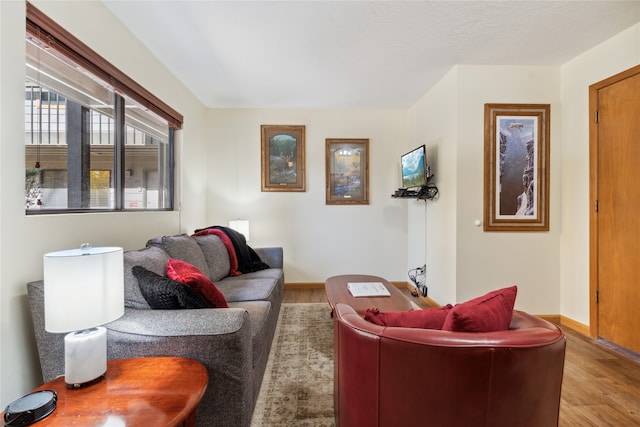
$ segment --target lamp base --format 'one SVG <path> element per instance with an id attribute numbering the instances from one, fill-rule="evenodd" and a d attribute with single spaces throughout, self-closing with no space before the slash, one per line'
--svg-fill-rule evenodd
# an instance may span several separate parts
<path id="1" fill-rule="evenodd" d="M 102 379 L 107 369 L 107 350 L 106 345 L 107 339 L 105 327 L 97 327 L 70 333 L 65 336 L 65 382 L 68 388 L 79 388 L 87 386 L 99 381 Z"/>

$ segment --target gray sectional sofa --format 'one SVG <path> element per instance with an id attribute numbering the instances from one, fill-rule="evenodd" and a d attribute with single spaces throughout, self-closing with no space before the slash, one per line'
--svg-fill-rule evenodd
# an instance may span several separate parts
<path id="1" fill-rule="evenodd" d="M 143 249 L 124 252 L 125 313 L 123 317 L 106 325 L 108 336 L 108 359 L 159 356 L 177 356 L 195 359 L 205 364 L 209 374 L 209 384 L 196 413 L 196 425 L 201 427 L 218 426 L 249 426 L 266 366 L 281 306 L 284 281 L 282 248 L 256 248 L 255 253 L 271 268 L 229 277 L 231 265 L 228 251 L 218 235 L 189 236 L 185 234 L 151 239 Z M 141 293 L 136 277 L 132 274 L 132 267 L 139 265 L 162 276 L 166 276 L 166 265 L 170 257 L 192 263 L 212 280 L 228 302 L 229 308 L 166 310 L 152 310 Z M 44 330 L 44 283 L 40 281 L 28 283 L 28 294 L 44 382 L 64 374 L 64 334 L 51 334 Z"/>

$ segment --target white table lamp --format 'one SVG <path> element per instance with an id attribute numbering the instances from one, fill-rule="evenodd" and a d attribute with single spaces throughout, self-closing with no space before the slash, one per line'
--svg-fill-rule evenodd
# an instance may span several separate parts
<path id="1" fill-rule="evenodd" d="M 239 219 L 235 220 L 230 220 L 229 223 L 229 227 L 234 230 L 237 231 L 245 236 L 246 243 L 247 242 L 248 242 L 250 237 L 249 226 L 249 220 L 244 220 Z"/>
<path id="2" fill-rule="evenodd" d="M 45 330 L 54 333 L 71 332 L 65 336 L 65 382 L 69 388 L 78 388 L 99 381 L 106 371 L 107 362 L 106 329 L 100 326 L 121 317 L 124 313 L 123 256 L 123 249 L 118 247 L 103 247 L 93 248 L 88 244 L 83 244 L 81 248 L 48 253 L 43 256 L 44 277 Z"/>

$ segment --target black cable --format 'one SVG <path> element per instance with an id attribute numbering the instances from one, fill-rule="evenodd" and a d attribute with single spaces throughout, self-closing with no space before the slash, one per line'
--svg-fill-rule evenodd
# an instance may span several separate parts
<path id="1" fill-rule="evenodd" d="M 413 269 L 408 271 L 408 276 L 411 281 L 417 286 L 418 286 L 417 277 L 417 272 L 419 268 L 415 268 Z"/>
<path id="2" fill-rule="evenodd" d="M 426 285 L 420 285 L 417 279 L 418 275 L 418 271 L 421 270 L 420 275 L 426 274 L 426 268 L 417 267 L 408 271 L 408 276 L 415 286 L 418 292 L 412 292 L 413 297 L 417 297 L 419 292 L 423 297 L 427 296 L 428 289 Z"/>
<path id="3" fill-rule="evenodd" d="M 438 193 L 438 189 L 436 185 L 434 184 L 429 184 L 427 185 L 422 187 L 419 192 L 418 196 L 418 200 L 430 200 L 435 198 Z"/>

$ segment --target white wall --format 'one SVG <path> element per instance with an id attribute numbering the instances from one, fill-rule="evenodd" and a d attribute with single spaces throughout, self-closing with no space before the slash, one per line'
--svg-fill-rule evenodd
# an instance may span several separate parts
<path id="1" fill-rule="evenodd" d="M 415 145 L 424 141 L 437 152 L 435 173 L 441 193 L 439 200 L 427 203 L 424 218 L 428 227 L 423 236 L 414 237 L 412 222 L 408 223 L 408 249 L 418 252 L 421 241 L 425 245 L 430 296 L 440 303 L 459 302 L 498 287 L 514 283 L 520 285 L 516 308 L 539 314 L 559 314 L 589 326 L 589 202 L 588 86 L 640 63 L 640 23 L 636 25 L 559 67 L 463 66 L 457 66 L 409 110 L 411 139 Z M 483 217 L 483 103 L 550 103 L 551 109 L 550 232 L 486 233 L 474 223 Z M 421 218 L 422 207 L 409 207 L 409 219 Z M 419 234 L 423 224 L 414 227 Z M 448 224 L 447 219 L 454 219 L 455 225 Z"/>
<path id="2" fill-rule="evenodd" d="M 123 71 L 185 116 L 185 123 L 179 139 L 180 163 L 189 167 L 189 172 L 181 183 L 183 212 L 141 212 L 123 213 L 26 216 L 23 208 L 24 168 L 23 119 L 25 42 L 25 3 L 20 1 L 0 1 L 0 93 L 0 263 L 0 408 L 42 382 L 26 296 L 26 282 L 42 279 L 42 256 L 45 252 L 75 247 L 89 241 L 95 246 L 121 246 L 127 249 L 143 247 L 147 239 L 156 235 L 188 231 L 205 222 L 206 159 L 201 154 L 206 143 L 203 106 L 127 32 L 99 2 L 72 2 L 34 1 L 34 5 Z"/>
<path id="3" fill-rule="evenodd" d="M 457 202 L 456 198 L 458 177 L 456 160 L 458 143 L 457 113 L 458 109 L 458 72 L 456 66 L 409 110 L 411 138 L 413 147 L 424 143 L 427 148 L 427 161 L 431 168 L 432 177 L 430 181 L 438 187 L 439 193 L 435 200 L 414 202 L 409 201 L 408 246 L 409 250 L 408 259 L 412 268 L 423 264 L 427 265 L 426 283 L 428 287 L 428 297 L 443 304 L 456 301 L 456 228 Z M 422 254 L 422 258 L 414 259 L 414 255 Z"/>
<path id="4" fill-rule="evenodd" d="M 285 275 L 287 283 L 320 282 L 333 275 L 349 273 L 365 273 L 382 276 L 390 280 L 406 280 L 407 202 L 390 196 L 400 184 L 400 155 L 407 151 L 406 111 L 301 110 L 212 110 L 209 116 L 210 128 L 208 160 L 208 213 L 207 220 L 209 224 L 224 224 L 230 219 L 241 218 L 251 220 L 251 246 L 283 246 L 285 254 Z M 260 124 L 306 125 L 306 192 L 261 192 Z M 368 138 L 370 142 L 370 205 L 325 205 L 325 138 Z"/>
<path id="5" fill-rule="evenodd" d="M 640 64 L 640 23 L 632 27 L 561 66 L 562 100 L 562 118 L 563 122 L 562 137 L 565 142 L 562 147 L 562 206 L 561 273 L 561 305 L 560 312 L 567 317 L 589 326 L 589 131 L 588 86 Z"/>
<path id="6" fill-rule="evenodd" d="M 561 187 L 562 123 L 560 103 L 560 67 L 459 66 L 458 131 L 458 165 L 457 268 L 458 300 L 465 300 L 495 288 L 515 284 L 519 285 L 516 308 L 538 314 L 559 313 L 560 280 L 559 245 L 561 230 L 560 218 L 561 206 L 560 191 Z M 550 230 L 546 232 L 484 232 L 482 227 L 475 226 L 475 220 L 483 218 L 484 136 L 484 103 L 528 103 L 551 104 L 550 125 Z"/>
<path id="7" fill-rule="evenodd" d="M 430 138 L 428 145 L 437 152 L 434 171 L 441 194 L 439 200 L 427 203 L 427 219 L 428 229 L 426 236 L 428 279 L 432 298 L 441 304 L 461 302 L 500 287 L 517 284 L 520 292 L 515 307 L 538 314 L 558 313 L 560 296 L 559 257 L 560 215 L 561 126 L 559 102 L 560 90 L 559 67 L 460 66 L 456 66 L 411 109 L 414 132 L 413 139 Z M 539 233 L 487 233 L 475 222 L 483 219 L 484 135 L 484 103 L 551 103 L 551 144 L 550 231 Z"/>

